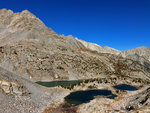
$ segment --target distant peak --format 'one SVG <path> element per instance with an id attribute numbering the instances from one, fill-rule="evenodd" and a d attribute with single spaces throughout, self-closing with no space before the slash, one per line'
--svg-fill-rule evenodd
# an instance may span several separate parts
<path id="1" fill-rule="evenodd" d="M 27 9 L 22 11 L 23 12 L 20 12 L 14 13 L 12 10 L 4 8 L 2 9 L 0 9 L 0 14 L 6 15 L 7 14 L 18 14 L 24 16 L 31 17 L 35 17 L 33 18 L 37 17 L 28 10 Z"/>
<path id="2" fill-rule="evenodd" d="M 139 46 L 141 47 L 137 47 L 140 48 L 147 49 L 149 47 L 143 46 Z"/>
<path id="3" fill-rule="evenodd" d="M 1 9 L 0 10 L 1 11 L 7 11 L 7 9 L 5 8 Z"/>
<path id="4" fill-rule="evenodd" d="M 20 13 L 27 14 L 32 14 L 29 10 L 25 9 L 27 10 L 24 10 Z"/>
<path id="5" fill-rule="evenodd" d="M 0 9 L 0 12 L 6 13 L 7 12 L 13 12 L 13 11 L 9 9 L 3 8 L 4 9 Z M 21 12 L 18 13 L 24 14 L 28 14 L 33 15 L 30 11 L 26 9 L 27 10 L 24 10 Z"/>
<path id="6" fill-rule="evenodd" d="M 112 48 L 108 46 L 105 46 L 102 48 L 107 49 L 108 49 L 120 52 L 120 51 L 114 48 Z"/>
<path id="7" fill-rule="evenodd" d="M 24 10 L 19 14 L 28 16 L 33 17 L 37 17 L 35 15 L 30 12 L 30 11 L 26 9 L 27 10 Z"/>
<path id="8" fill-rule="evenodd" d="M 8 13 L 13 13 L 13 11 L 9 9 L 3 8 L 4 9 L 0 9 L 0 13 L 5 13 L 10 12 Z"/>
<path id="9" fill-rule="evenodd" d="M 21 11 L 23 12 L 18 12 L 14 13 L 13 11 L 9 10 L 8 10 L 4 8 L 5 9 L 1 9 L 0 12 L 0 25 L 3 26 L 7 27 L 11 32 L 14 32 L 19 30 L 28 31 L 34 29 L 45 29 L 47 28 L 43 22 L 33 14 L 30 11 L 26 10 Z"/>

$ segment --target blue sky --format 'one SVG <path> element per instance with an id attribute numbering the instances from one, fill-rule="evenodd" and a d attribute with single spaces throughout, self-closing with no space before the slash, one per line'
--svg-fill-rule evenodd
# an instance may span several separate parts
<path id="1" fill-rule="evenodd" d="M 121 51 L 141 46 L 145 46 L 150 47 L 150 0 L 2 0 L 0 4 L 0 8 L 5 8 L 13 10 L 15 12 L 19 12 L 25 9 L 27 9 L 34 14 L 44 22 L 47 26 L 51 28 L 59 34 L 72 35 L 86 41 L 96 43 L 102 46 L 109 46 L 116 49 L 121 50 Z"/>

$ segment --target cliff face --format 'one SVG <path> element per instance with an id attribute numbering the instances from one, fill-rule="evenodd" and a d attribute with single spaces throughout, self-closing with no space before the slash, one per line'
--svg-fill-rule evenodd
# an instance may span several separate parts
<path id="1" fill-rule="evenodd" d="M 70 35 L 68 36 L 60 35 L 53 31 L 52 29 L 45 26 L 43 22 L 30 12 L 26 10 L 19 13 L 14 13 L 13 11 L 5 9 L 1 9 L 0 12 L 0 96 L 4 97 L 4 99 L 9 98 L 7 101 L 0 106 L 5 106 L 5 103 L 9 103 L 9 101 L 13 103 L 14 98 L 9 95 L 17 96 L 21 96 L 21 99 L 15 100 L 16 103 L 12 106 L 14 106 L 10 111 L 14 109 L 18 112 L 18 108 L 22 112 L 26 111 L 26 109 L 31 110 L 34 112 L 44 109 L 40 107 L 43 107 L 49 104 L 48 102 L 62 102 L 64 96 L 71 92 L 62 88 L 54 88 L 50 89 L 41 87 L 33 82 L 44 80 L 44 81 L 55 80 L 69 80 L 105 78 L 103 85 L 107 84 L 111 85 L 114 84 L 113 79 L 114 77 L 116 81 L 115 84 L 122 83 L 119 81 L 123 81 L 123 83 L 137 84 L 144 85 L 144 83 L 150 83 L 144 81 L 149 81 L 150 77 L 150 67 L 149 58 L 150 54 L 149 49 L 144 47 L 133 50 L 122 52 L 109 47 L 102 47 L 96 44 L 89 43 L 78 39 Z M 19 108 L 19 102 L 23 103 L 24 101 L 32 105 L 32 108 L 28 109 L 29 106 L 23 104 L 22 106 L 27 106 L 23 109 Z M 15 104 L 18 105 L 15 108 Z M 7 106 L 8 109 L 11 106 Z M 0 110 L 5 110 L 3 109 L 0 108 Z"/>

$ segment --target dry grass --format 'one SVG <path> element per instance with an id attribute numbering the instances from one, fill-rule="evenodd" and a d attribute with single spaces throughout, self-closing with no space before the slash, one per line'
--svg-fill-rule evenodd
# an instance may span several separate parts
<path id="1" fill-rule="evenodd" d="M 51 103 L 49 108 L 46 109 L 42 112 L 45 113 L 51 113 L 56 107 L 57 106 L 53 103 Z"/>
<path id="2" fill-rule="evenodd" d="M 77 107 L 76 106 L 72 106 L 72 105 L 68 103 L 64 103 L 56 107 L 56 105 L 55 104 L 51 104 L 49 108 L 45 109 L 43 113 L 76 113 L 77 109 Z"/>
<path id="3" fill-rule="evenodd" d="M 88 49 L 78 48 L 77 50 L 79 51 L 88 52 L 89 50 Z"/>

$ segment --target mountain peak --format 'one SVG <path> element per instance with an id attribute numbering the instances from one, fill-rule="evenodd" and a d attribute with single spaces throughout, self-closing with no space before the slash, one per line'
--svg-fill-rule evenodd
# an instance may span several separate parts
<path id="1" fill-rule="evenodd" d="M 46 28 L 45 24 L 33 14 L 30 11 L 26 10 L 22 10 L 24 11 L 17 13 L 12 12 L 14 11 L 8 10 L 4 8 L 5 9 L 1 9 L 0 12 L 0 22 L 1 26 L 5 27 L 12 31 L 25 30 L 37 29 L 41 29 Z"/>
<path id="2" fill-rule="evenodd" d="M 26 9 L 21 12 L 27 14 L 30 13 L 32 13 L 28 10 Z"/>
<path id="3" fill-rule="evenodd" d="M 3 8 L 4 9 L 0 9 L 0 15 L 3 14 L 12 13 L 10 14 L 15 13 L 13 11 L 9 9 Z"/>
<path id="4" fill-rule="evenodd" d="M 27 17 L 38 18 L 28 10 L 26 9 L 27 10 L 23 10 L 20 14 L 26 16 Z"/>
<path id="5" fill-rule="evenodd" d="M 8 10 L 4 8 L 0 10 L 0 37 L 1 37 L 0 41 L 0 45 L 5 45 L 8 41 L 8 39 L 14 42 L 15 41 L 16 41 L 33 37 L 36 37 L 37 40 L 37 37 L 49 37 L 53 35 L 58 35 L 54 31 L 46 26 L 45 25 L 42 21 L 29 11 L 27 10 L 23 10 L 22 12 L 14 13 L 13 11 L 9 10 Z M 38 38 L 41 39 L 43 38 Z"/>
<path id="6" fill-rule="evenodd" d="M 8 10 L 5 8 L 1 9 L 0 8 L 0 12 L 6 12 Z"/>
<path id="7" fill-rule="evenodd" d="M 122 52 L 122 56 L 125 57 L 132 55 L 136 55 L 141 56 L 149 60 L 150 62 L 150 48 L 148 47 L 142 46 L 140 47 L 139 47 L 125 51 Z"/>
<path id="8" fill-rule="evenodd" d="M 139 46 L 141 47 L 137 47 L 136 49 L 150 49 L 149 47 L 143 46 Z"/>

